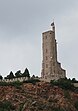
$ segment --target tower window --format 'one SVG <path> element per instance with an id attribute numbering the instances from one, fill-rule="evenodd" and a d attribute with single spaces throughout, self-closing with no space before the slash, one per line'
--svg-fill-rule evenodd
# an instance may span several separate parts
<path id="1" fill-rule="evenodd" d="M 54 72 L 55 74 L 55 69 Z"/>
<path id="2" fill-rule="evenodd" d="M 48 68 L 48 64 L 46 64 L 46 68 Z"/>
<path id="3" fill-rule="evenodd" d="M 46 38 L 47 40 L 47 36 L 45 36 Z"/>
<path id="4" fill-rule="evenodd" d="M 46 61 L 48 59 L 47 55 L 46 57 Z"/>
<path id="5" fill-rule="evenodd" d="M 46 50 L 46 54 L 48 52 L 47 48 Z"/>
<path id="6" fill-rule="evenodd" d="M 51 76 L 54 77 L 54 75 Z"/>

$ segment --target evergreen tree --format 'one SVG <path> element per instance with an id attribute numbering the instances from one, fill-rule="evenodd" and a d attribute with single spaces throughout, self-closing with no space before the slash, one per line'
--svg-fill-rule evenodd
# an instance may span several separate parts
<path id="1" fill-rule="evenodd" d="M 22 75 L 22 77 L 26 77 L 30 78 L 29 69 L 28 71 L 27 67 Z"/>
<path id="2" fill-rule="evenodd" d="M 6 75 L 8 76 L 4 78 L 8 79 L 13 79 L 14 77 L 14 75 L 12 71 L 11 71 L 9 75 Z"/>
<path id="3" fill-rule="evenodd" d="M 3 78 L 0 74 L 0 80 L 4 79 Z"/>
<path id="4" fill-rule="evenodd" d="M 12 71 L 11 71 L 9 75 L 11 79 L 14 78 L 14 75 Z"/>
<path id="5" fill-rule="evenodd" d="M 35 77 L 35 75 L 31 75 L 33 76 L 30 78 L 34 79 Z"/>
<path id="6" fill-rule="evenodd" d="M 19 69 L 15 74 L 15 76 L 18 77 L 16 78 L 21 77 L 21 71 Z"/>
<path id="7" fill-rule="evenodd" d="M 74 83 L 77 82 L 75 78 L 72 78 L 72 82 Z"/>

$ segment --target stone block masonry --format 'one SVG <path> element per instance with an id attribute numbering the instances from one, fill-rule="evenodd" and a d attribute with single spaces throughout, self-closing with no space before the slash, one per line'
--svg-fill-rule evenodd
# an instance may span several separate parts
<path id="1" fill-rule="evenodd" d="M 61 68 L 61 62 L 60 64 L 57 60 L 57 45 L 55 37 L 55 26 L 53 21 L 52 26 L 52 30 L 47 31 L 43 33 L 42 34 L 42 43 L 43 41 L 42 46 L 43 56 L 42 65 L 42 69 L 41 76 L 43 80 L 48 81 L 53 80 L 57 80 L 61 78 L 65 78 L 66 76 L 66 71 L 65 70 Z"/>

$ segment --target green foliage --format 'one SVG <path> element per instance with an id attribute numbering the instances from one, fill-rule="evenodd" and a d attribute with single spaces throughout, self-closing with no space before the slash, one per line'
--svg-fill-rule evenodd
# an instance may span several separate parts
<path id="1" fill-rule="evenodd" d="M 17 89 L 21 89 L 21 87 L 20 86 L 24 83 L 18 81 L 10 83 L 10 85 L 11 85 L 17 88 Z"/>
<path id="2" fill-rule="evenodd" d="M 74 105 L 77 110 L 78 110 L 78 101 L 76 101 Z"/>
<path id="3" fill-rule="evenodd" d="M 11 71 L 9 75 L 8 74 L 6 78 L 5 76 L 5 79 L 13 79 L 14 77 L 14 75 L 12 71 Z"/>
<path id="4" fill-rule="evenodd" d="M 10 79 L 22 77 L 26 77 L 30 78 L 29 70 L 26 68 L 24 72 L 25 73 L 21 73 L 21 70 L 19 70 L 15 73 L 15 77 L 14 75 L 12 71 L 11 71 L 9 75 L 6 75 L 8 76 L 3 79 Z M 0 74 L 0 78 L 2 81 L 3 78 Z"/>
<path id="5" fill-rule="evenodd" d="M 3 78 L 0 74 L 0 80 L 4 79 Z"/>
<path id="6" fill-rule="evenodd" d="M 0 82 L 0 86 L 7 86 L 8 83 L 4 82 Z"/>
<path id="7" fill-rule="evenodd" d="M 30 78 L 29 69 L 28 71 L 27 67 L 22 75 L 22 77 L 26 77 Z"/>
<path id="8" fill-rule="evenodd" d="M 37 75 L 36 78 L 39 78 Z"/>
<path id="9" fill-rule="evenodd" d="M 70 100 L 71 98 L 70 94 L 68 90 L 64 90 L 64 97 Z"/>
<path id="10" fill-rule="evenodd" d="M 41 81 L 38 79 L 34 79 L 32 78 L 26 81 L 24 81 L 24 83 L 28 83 L 37 84 L 35 83 L 39 82 Z"/>
<path id="11" fill-rule="evenodd" d="M 33 76 L 30 78 L 34 79 L 35 77 L 35 75 L 31 75 Z"/>
<path id="12" fill-rule="evenodd" d="M 72 90 L 74 87 L 74 85 L 73 85 L 71 80 L 67 79 L 60 79 L 57 81 L 51 80 L 50 83 L 54 86 L 55 85 L 61 87 L 63 89 L 68 89 Z"/>
<path id="13" fill-rule="evenodd" d="M 15 73 L 15 77 L 17 77 L 17 78 L 22 76 L 21 71 L 19 70 Z"/>
<path id="14" fill-rule="evenodd" d="M 0 111 L 13 111 L 14 110 L 15 111 L 15 108 L 10 101 L 4 100 L 6 101 L 0 102 Z"/>
<path id="15" fill-rule="evenodd" d="M 20 89 L 20 86 L 24 83 L 17 81 L 15 82 L 9 82 L 11 83 L 4 82 L 0 82 L 0 86 L 13 86 Z"/>
<path id="16" fill-rule="evenodd" d="M 74 78 L 72 78 L 72 83 L 78 83 L 78 81 Z"/>

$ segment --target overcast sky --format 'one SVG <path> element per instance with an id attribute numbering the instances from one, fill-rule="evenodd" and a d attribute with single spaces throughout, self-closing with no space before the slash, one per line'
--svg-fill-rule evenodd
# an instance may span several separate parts
<path id="1" fill-rule="evenodd" d="M 31 75 L 35 74 L 36 75 L 40 76 L 41 71 L 42 53 L 42 32 L 46 31 L 51 29 L 50 24 L 51 24 L 53 19 L 54 19 L 56 28 L 56 37 L 58 45 L 58 61 L 62 63 L 62 66 L 65 70 L 66 68 L 67 76 L 68 78 L 72 78 L 74 77 L 78 79 L 78 49 L 77 51 L 78 47 L 78 0 L 0 0 L 0 73 L 2 76 L 6 76 L 11 71 L 15 72 L 14 73 L 18 70 L 20 70 L 23 72 L 26 67 L 29 69 Z"/>

